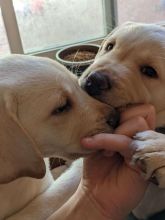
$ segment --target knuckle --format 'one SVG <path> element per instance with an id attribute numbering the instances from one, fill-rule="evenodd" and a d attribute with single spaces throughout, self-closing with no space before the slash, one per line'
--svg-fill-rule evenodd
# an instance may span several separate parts
<path id="1" fill-rule="evenodd" d="M 140 116 L 137 116 L 136 121 L 137 125 L 140 126 L 144 126 L 145 125 L 146 127 L 146 122 L 144 118 Z"/>
<path id="2" fill-rule="evenodd" d="M 154 105 L 153 107 L 151 104 L 148 104 L 148 107 L 149 111 L 153 113 L 154 115 L 155 111 Z"/>

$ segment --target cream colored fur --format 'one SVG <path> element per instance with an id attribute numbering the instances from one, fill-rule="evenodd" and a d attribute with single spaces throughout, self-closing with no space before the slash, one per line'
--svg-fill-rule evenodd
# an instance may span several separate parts
<path id="1" fill-rule="evenodd" d="M 110 85 L 109 89 L 102 90 L 100 95 L 96 95 L 96 98 L 117 108 L 124 109 L 130 104 L 149 103 L 155 107 L 156 113 L 156 127 L 165 126 L 165 29 L 162 25 L 127 22 L 113 30 L 107 37 L 102 44 L 94 63 L 90 66 L 80 79 L 80 84 L 84 86 L 89 76 L 95 72 L 106 75 Z M 165 209 L 165 136 L 156 132 L 147 131 L 137 134 L 134 138 L 133 146 L 136 148 L 136 152 L 133 158 L 134 162 L 142 163 L 140 164 L 143 169 L 143 174 L 146 179 L 156 180 L 159 186 L 155 185 L 151 183 L 142 201 L 134 212 L 139 219 L 145 219 L 149 216 L 155 213 Z M 145 71 L 148 67 L 153 69 L 149 73 Z"/>
<path id="2" fill-rule="evenodd" d="M 82 148 L 80 141 L 82 137 L 91 135 L 102 131 L 109 132 L 112 130 L 107 123 L 109 116 L 114 114 L 114 110 L 107 105 L 99 102 L 86 94 L 78 85 L 77 78 L 64 67 L 52 60 L 45 58 L 21 55 L 11 55 L 0 60 L 0 147 L 0 219 L 21 220 L 43 220 L 50 216 L 74 191 L 78 184 L 79 176 L 74 173 L 80 174 L 78 165 L 75 166 L 76 172 L 70 171 L 70 175 L 65 175 L 66 182 L 60 177 L 55 182 L 50 171 L 48 159 L 42 159 L 48 157 L 57 156 L 72 159 L 87 155 L 92 152 Z"/>

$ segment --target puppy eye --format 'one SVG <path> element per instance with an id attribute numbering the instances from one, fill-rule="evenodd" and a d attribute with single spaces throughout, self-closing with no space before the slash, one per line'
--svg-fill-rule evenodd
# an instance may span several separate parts
<path id="1" fill-rule="evenodd" d="M 53 110 L 51 114 L 53 115 L 57 115 L 70 111 L 71 107 L 71 102 L 68 100 L 66 100 L 66 102 L 64 104 Z"/>
<path id="2" fill-rule="evenodd" d="M 147 76 L 151 78 L 158 78 L 158 75 L 156 71 L 153 67 L 149 66 L 142 66 L 140 70 L 141 72 L 142 73 Z"/>
<path id="3" fill-rule="evenodd" d="M 109 45 L 108 43 L 105 49 L 107 51 L 109 51 L 113 49 L 114 45 L 113 43 L 109 43 Z"/>

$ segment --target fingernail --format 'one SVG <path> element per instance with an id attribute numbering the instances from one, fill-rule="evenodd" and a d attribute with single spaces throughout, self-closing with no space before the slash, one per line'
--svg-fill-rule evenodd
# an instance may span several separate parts
<path id="1" fill-rule="evenodd" d="M 91 147 L 90 146 L 92 143 L 92 139 L 90 138 L 85 138 L 81 141 L 83 145 L 83 146 L 87 147 Z"/>

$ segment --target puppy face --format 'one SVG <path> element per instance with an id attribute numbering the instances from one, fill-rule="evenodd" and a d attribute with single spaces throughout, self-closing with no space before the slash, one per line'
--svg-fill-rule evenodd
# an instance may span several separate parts
<path id="1" fill-rule="evenodd" d="M 165 102 L 160 100 L 165 100 L 165 72 L 164 74 L 165 66 L 165 29 L 160 26 L 151 24 L 127 23 L 115 29 L 104 41 L 94 63 L 83 75 L 80 79 L 81 86 L 91 95 L 98 99 L 115 107 L 127 106 L 128 104 L 141 103 L 150 103 L 154 105 L 158 116 L 157 120 L 157 124 L 165 123 L 165 118 L 162 122 L 162 114 L 164 117 L 165 111 Z"/>
<path id="2" fill-rule="evenodd" d="M 17 116 L 20 123 L 35 142 L 43 156 L 48 156 L 57 155 L 72 158 L 85 155 L 89 153 L 88 151 L 82 148 L 80 141 L 83 137 L 92 135 L 101 132 L 109 132 L 113 129 L 109 126 L 108 121 L 111 115 L 114 117 L 115 112 L 108 106 L 102 103 L 101 103 L 87 95 L 79 86 L 76 78 L 60 65 L 48 59 L 23 56 L 14 56 L 3 61 L 3 71 L 1 71 L 1 78 L 6 89 L 10 88 L 15 97 L 17 104 Z M 3 74 L 7 72 L 10 74 L 6 80 Z M 9 73 L 9 69 L 13 72 Z"/>
<path id="3" fill-rule="evenodd" d="M 7 183 L 21 176 L 29 176 L 39 178 L 43 177 L 45 171 L 45 167 L 42 157 L 49 157 L 54 155 L 74 159 L 92 152 L 81 147 L 81 138 L 103 132 L 111 132 L 116 125 L 119 119 L 118 115 L 114 109 L 92 98 L 79 87 L 77 79 L 65 68 L 59 64 L 49 59 L 20 55 L 13 55 L 0 60 L 0 115 L 1 119 L 0 128 L 0 136 L 1 148 L 0 165 L 1 169 L 0 176 L 0 183 Z"/>

